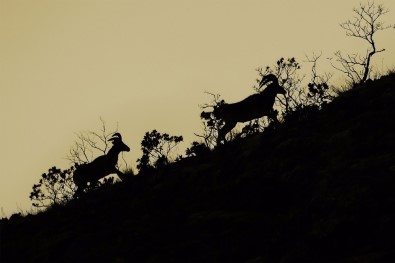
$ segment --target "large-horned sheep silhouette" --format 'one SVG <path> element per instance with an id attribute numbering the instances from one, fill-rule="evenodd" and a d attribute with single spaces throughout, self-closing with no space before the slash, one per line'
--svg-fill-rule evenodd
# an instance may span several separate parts
<path id="1" fill-rule="evenodd" d="M 221 119 L 226 123 L 220 130 L 219 129 L 217 142 L 218 146 L 225 138 L 226 134 L 234 128 L 238 122 L 244 122 L 265 116 L 274 117 L 271 116 L 272 110 L 275 100 L 277 94 L 286 94 L 285 89 L 279 85 L 277 77 L 272 74 L 270 74 L 263 77 L 259 84 L 260 88 L 267 83 L 271 82 L 261 93 L 254 94 L 239 102 L 230 104 L 224 104 L 215 109 L 213 113 L 216 118 Z"/>
<path id="2" fill-rule="evenodd" d="M 129 152 L 130 148 L 122 141 L 122 137 L 120 133 L 114 133 L 114 135 L 107 141 L 111 141 L 113 144 L 112 148 L 109 150 L 107 154 L 100 156 L 95 159 L 90 163 L 83 164 L 77 167 L 73 175 L 74 184 L 78 187 L 74 195 L 78 197 L 84 190 L 87 186 L 88 182 L 91 184 L 95 184 L 98 180 L 110 174 L 115 173 L 121 177 L 125 175 L 117 169 L 118 156 L 120 152 L 124 151 Z"/>

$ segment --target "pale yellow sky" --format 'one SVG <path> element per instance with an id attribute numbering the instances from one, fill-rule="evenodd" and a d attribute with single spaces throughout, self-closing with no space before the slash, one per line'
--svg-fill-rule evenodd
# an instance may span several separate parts
<path id="1" fill-rule="evenodd" d="M 7 216 L 19 210 L 28 211 L 31 205 L 28 197 L 34 183 L 38 182 L 41 174 L 53 166 L 68 168 L 68 162 L 65 158 L 75 138 L 75 132 L 83 130 L 97 130 L 100 125 L 99 116 L 103 117 L 111 127 L 117 123 L 126 143 L 133 149 L 126 156 L 133 165 L 141 154 L 139 145 L 145 132 L 154 129 L 174 135 L 183 135 L 185 139 L 182 148 L 188 147 L 201 130 L 199 105 L 212 99 L 203 92 L 220 93 L 225 100 L 231 102 L 237 101 L 252 93 L 257 67 L 271 65 L 281 57 L 294 56 L 301 62 L 305 59 L 304 55 L 322 51 L 323 57 L 319 65 L 321 71 L 333 71 L 325 59 L 339 49 L 345 52 L 365 49 L 365 43 L 346 37 L 339 24 L 352 16 L 352 8 L 358 6 L 360 1 L 354 0 L 319 1 L 315 0 L 282 1 L 274 0 L 201 0 L 197 1 L 175 0 L 158 1 L 106 0 L 0 0 L 0 118 L 1 122 L 0 181 L 0 206 Z M 389 29 L 377 35 L 377 45 L 388 50 L 375 58 L 374 65 L 384 69 L 395 67 L 395 29 Z M 382 19 L 389 24 L 394 23 L 395 1 L 391 0 L 375 1 L 384 4 L 391 11 Z M 308 73 L 308 64 L 302 64 L 305 68 Z"/>

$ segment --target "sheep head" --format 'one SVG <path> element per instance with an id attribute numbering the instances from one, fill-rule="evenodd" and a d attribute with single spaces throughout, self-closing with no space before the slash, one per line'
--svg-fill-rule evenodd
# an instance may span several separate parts
<path id="1" fill-rule="evenodd" d="M 118 148 L 120 152 L 123 151 L 129 152 L 130 150 L 130 148 L 124 143 L 123 143 L 121 134 L 119 133 L 114 133 L 113 136 L 107 141 L 111 141 L 113 143 L 114 147 Z"/>
<path id="2" fill-rule="evenodd" d="M 259 84 L 259 88 L 260 88 L 264 85 L 270 82 L 272 82 L 268 85 L 268 89 L 269 87 L 273 89 L 274 89 L 276 93 L 281 94 L 286 94 L 286 90 L 281 86 L 279 85 L 278 78 L 273 74 L 269 74 L 265 76 L 263 76 L 263 77 Z"/>

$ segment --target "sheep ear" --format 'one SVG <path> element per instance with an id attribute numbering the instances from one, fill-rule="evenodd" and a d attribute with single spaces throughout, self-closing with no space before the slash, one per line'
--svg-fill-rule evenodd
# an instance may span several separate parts
<path id="1" fill-rule="evenodd" d="M 116 140 L 122 140 L 122 137 L 120 133 L 114 133 L 112 137 L 109 139 L 107 140 L 109 141 L 113 141 L 114 142 Z"/>
<path id="2" fill-rule="evenodd" d="M 268 76 L 264 76 L 260 82 L 259 84 L 259 88 L 260 88 L 264 85 L 269 81 L 271 81 L 266 77 Z"/>
<path id="3" fill-rule="evenodd" d="M 260 88 L 264 85 L 266 81 L 265 78 L 262 78 L 262 79 L 259 84 L 259 88 Z"/>
<path id="4" fill-rule="evenodd" d="M 116 140 L 121 140 L 117 137 L 113 137 L 109 139 L 107 140 L 114 143 Z"/>
<path id="5" fill-rule="evenodd" d="M 259 85 L 260 88 L 265 84 L 271 81 L 274 82 L 278 82 L 278 81 L 277 77 L 273 74 L 269 74 L 267 75 L 262 77 L 262 79 Z"/>
<path id="6" fill-rule="evenodd" d="M 122 137 L 120 133 L 117 132 L 113 134 L 112 137 L 112 138 L 116 138 L 122 140 Z"/>

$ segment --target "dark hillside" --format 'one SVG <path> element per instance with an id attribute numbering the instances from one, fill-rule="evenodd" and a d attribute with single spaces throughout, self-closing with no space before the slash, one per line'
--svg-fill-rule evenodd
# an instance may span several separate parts
<path id="1" fill-rule="evenodd" d="M 204 156 L 186 159 L 171 165 L 151 176 L 136 176 L 128 181 L 87 195 L 62 207 L 55 207 L 43 213 L 1 221 L 1 262 L 394 262 L 395 234 L 394 214 L 395 210 L 395 134 L 393 126 L 395 118 L 395 75 L 392 74 L 345 93 L 321 111 L 298 120 L 289 120 L 276 130 L 228 144 Z"/>

